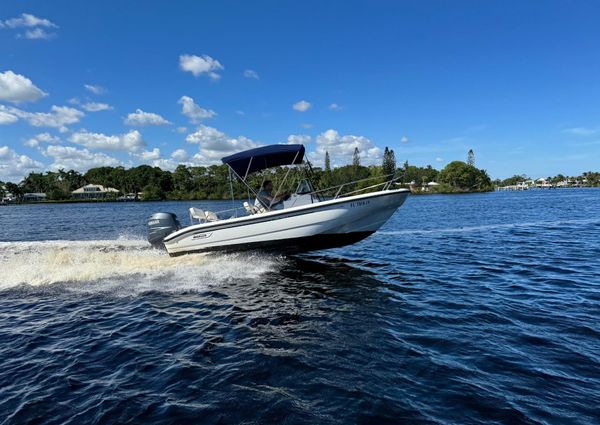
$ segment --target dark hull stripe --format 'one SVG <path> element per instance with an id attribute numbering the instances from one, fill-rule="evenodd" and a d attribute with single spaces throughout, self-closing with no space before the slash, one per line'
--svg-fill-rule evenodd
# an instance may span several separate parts
<path id="1" fill-rule="evenodd" d="M 375 232 L 366 231 L 364 232 L 354 232 L 342 234 L 323 234 L 297 238 L 289 239 L 268 241 L 212 247 L 190 251 L 186 251 L 177 253 L 169 253 L 173 257 L 194 253 L 219 251 L 220 252 L 231 252 L 250 251 L 248 250 L 282 254 L 292 254 L 317 250 L 330 249 L 352 244 L 364 239 Z"/>
<path id="2" fill-rule="evenodd" d="M 285 209 L 279 214 L 265 217 L 263 214 L 258 214 L 250 219 L 238 222 L 218 223 L 213 226 L 191 229 L 176 235 L 174 234 L 169 235 L 163 240 L 166 242 L 174 241 L 191 233 L 199 232 L 202 233 L 209 232 L 225 228 L 233 228 L 250 224 L 254 224 L 262 222 L 277 220 L 312 213 L 321 209 L 326 209 L 332 206 L 347 202 L 351 202 L 354 200 L 347 198 L 340 198 L 338 201 L 324 205 L 322 202 L 313 204 L 313 206 L 309 208 L 304 208 L 298 211 L 285 212 Z M 387 192 L 381 193 L 371 196 L 358 198 L 359 200 L 376 198 L 382 196 L 407 195 L 409 191 L 403 191 L 399 192 Z"/>

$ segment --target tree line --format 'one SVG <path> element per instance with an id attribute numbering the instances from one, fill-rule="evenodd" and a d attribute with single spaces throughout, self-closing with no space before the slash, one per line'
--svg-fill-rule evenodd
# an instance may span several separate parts
<path id="1" fill-rule="evenodd" d="M 46 193 L 49 200 L 69 200 L 72 191 L 87 184 L 97 184 L 117 189 L 123 194 L 142 193 L 142 200 L 178 200 L 223 199 L 252 197 L 247 188 L 234 179 L 231 186 L 229 171 L 227 165 L 191 166 L 181 164 L 173 171 L 145 165 L 130 168 L 118 167 L 99 167 L 93 168 L 84 173 L 73 170 L 61 170 L 42 173 L 31 173 L 19 183 L 0 183 L 0 189 L 13 194 L 18 198 L 27 193 Z M 323 168 L 318 167 L 312 168 L 310 177 L 317 189 L 346 184 L 345 190 L 361 189 L 394 177 L 400 182 L 418 191 L 429 182 L 435 181 L 440 184 L 431 191 L 444 192 L 468 192 L 492 190 L 493 186 L 487 173 L 471 164 L 460 161 L 453 161 L 440 171 L 430 166 L 420 167 L 406 163 L 397 168 L 394 150 L 385 147 L 381 165 L 362 166 L 358 147 L 354 152 L 352 164 L 339 167 L 332 167 L 328 151 L 325 155 Z M 257 190 L 265 179 L 273 180 L 275 188 L 283 181 L 288 168 L 278 167 L 250 175 L 247 182 Z M 305 177 L 303 169 L 297 169 L 287 180 L 287 186 L 280 188 L 284 191 L 294 191 L 299 180 Z M 352 185 L 346 183 L 357 180 L 361 181 Z M 469 160 L 473 159 L 470 152 Z"/>
<path id="2" fill-rule="evenodd" d="M 600 187 L 600 172 L 587 171 L 578 176 L 566 176 L 562 174 L 559 174 L 555 176 L 548 176 L 545 180 L 552 185 L 557 185 L 557 184 L 565 181 L 580 184 L 581 186 L 592 187 Z M 500 187 L 513 186 L 523 182 L 535 180 L 524 174 L 520 175 L 515 175 L 505 179 L 498 179 L 494 181 L 495 185 Z"/>

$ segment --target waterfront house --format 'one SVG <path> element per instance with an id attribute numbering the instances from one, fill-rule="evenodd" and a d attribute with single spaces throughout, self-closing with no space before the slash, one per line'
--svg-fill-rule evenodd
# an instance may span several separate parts
<path id="1" fill-rule="evenodd" d="M 48 196 L 44 193 L 24 193 L 23 196 L 22 200 L 25 202 L 36 202 L 45 201 L 47 197 Z"/>
<path id="2" fill-rule="evenodd" d="M 89 184 L 82 187 L 72 191 L 72 197 L 80 199 L 103 199 L 109 197 L 116 197 L 119 192 L 117 189 L 109 187 L 104 187 L 103 185 Z"/>

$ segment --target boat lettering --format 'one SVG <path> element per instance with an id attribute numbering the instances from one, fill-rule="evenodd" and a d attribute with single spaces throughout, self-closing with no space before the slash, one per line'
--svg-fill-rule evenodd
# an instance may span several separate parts
<path id="1" fill-rule="evenodd" d="M 191 238 L 194 239 L 203 239 L 208 238 L 212 236 L 212 232 L 210 233 L 202 233 L 196 234 Z"/>
<path id="2" fill-rule="evenodd" d="M 370 204 L 370 200 L 362 200 L 364 201 L 359 201 L 351 202 L 350 205 L 351 208 L 359 207 L 368 205 Z"/>

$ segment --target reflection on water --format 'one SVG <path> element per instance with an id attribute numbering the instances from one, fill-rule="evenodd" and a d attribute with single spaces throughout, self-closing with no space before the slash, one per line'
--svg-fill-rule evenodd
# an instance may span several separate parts
<path id="1" fill-rule="evenodd" d="M 412 197 L 379 233 L 354 246 L 291 258 L 254 254 L 170 256 L 149 248 L 143 238 L 143 219 L 156 210 L 171 210 L 183 216 L 190 203 L 73 205 L 42 205 L 0 208 L 0 268 L 3 272 L 0 282 L 0 389 L 0 423 L 29 423 L 51 418 L 62 423 L 100 422 L 181 423 L 403 423 L 597 423 L 596 399 L 600 399 L 600 330 L 598 319 L 600 300 L 600 190 L 565 191 L 537 193 L 498 193 L 469 196 Z M 54 225 L 41 229 L 27 218 L 44 214 L 54 217 Z"/>

